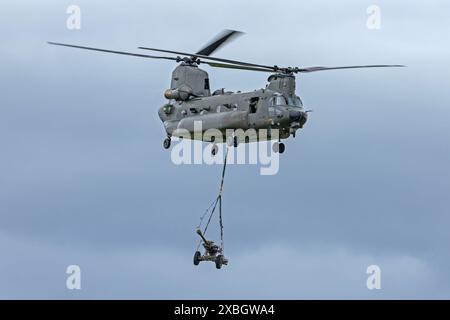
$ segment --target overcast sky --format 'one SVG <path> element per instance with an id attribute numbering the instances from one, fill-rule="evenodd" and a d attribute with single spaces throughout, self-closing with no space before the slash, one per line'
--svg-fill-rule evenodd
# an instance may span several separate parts
<path id="1" fill-rule="evenodd" d="M 26 1 L 1 0 L 0 5 L 0 289 L 0 298 L 141 298 L 145 299 L 286 298 L 450 298 L 449 224 L 450 158 L 449 21 L 450 3 L 446 1 L 262 1 L 132 1 Z M 164 131 L 156 110 L 164 103 L 163 92 L 168 88 L 174 63 L 47 46 L 47 40 L 138 52 L 138 45 L 194 52 L 224 28 L 243 30 L 246 34 L 217 52 L 217 56 L 265 64 L 289 66 L 369 64 L 406 64 L 408 68 L 330 71 L 297 76 L 297 91 L 307 108 L 315 110 L 296 139 L 288 139 L 277 176 L 261 176 L 257 165 L 229 166 L 224 190 L 224 213 L 226 253 L 231 263 L 219 271 L 209 262 L 194 268 L 192 258 L 198 240 L 194 230 L 203 212 L 216 195 L 221 166 L 173 165 L 168 151 L 162 149 Z M 267 74 L 230 70 L 210 70 L 212 89 L 251 90 L 265 87 Z M 82 269 L 82 290 L 66 290 L 66 266 L 76 264 Z M 366 268 L 374 263 L 382 268 L 381 290 L 366 289 Z M 81 30 L 66 29 L 66 8 L 72 3 L 81 7 Z M 381 7 L 381 30 L 368 30 L 366 8 L 374 3 Z"/>

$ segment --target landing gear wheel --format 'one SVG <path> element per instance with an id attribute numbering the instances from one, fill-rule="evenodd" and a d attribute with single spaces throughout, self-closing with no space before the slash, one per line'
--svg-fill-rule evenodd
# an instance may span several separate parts
<path id="1" fill-rule="evenodd" d="M 171 144 L 171 140 L 168 136 L 165 140 L 164 138 L 163 145 L 164 149 L 169 149 Z"/>
<path id="2" fill-rule="evenodd" d="M 284 153 L 285 149 L 285 147 L 284 143 L 279 143 L 279 152 L 280 154 Z"/>
<path id="3" fill-rule="evenodd" d="M 214 156 L 217 154 L 218 150 L 218 146 L 215 144 L 213 144 L 211 150 L 211 155 Z"/>
<path id="4" fill-rule="evenodd" d="M 215 264 L 217 269 L 221 269 L 223 262 L 223 255 L 218 255 L 215 260 Z"/>
<path id="5" fill-rule="evenodd" d="M 227 146 L 231 147 L 233 144 L 233 137 L 231 136 L 227 136 L 226 140 Z"/>
<path id="6" fill-rule="evenodd" d="M 284 153 L 285 149 L 285 147 L 284 143 L 280 142 L 275 142 L 272 147 L 273 152 L 276 153 L 280 153 L 280 154 Z"/>
<path id="7" fill-rule="evenodd" d="M 200 261 L 200 259 L 201 253 L 198 251 L 196 251 L 194 255 L 193 261 L 194 265 L 197 265 L 195 266 L 199 265 Z"/>
<path id="8" fill-rule="evenodd" d="M 236 136 L 228 136 L 226 140 L 229 147 L 234 146 L 235 148 L 238 147 L 239 143 L 238 137 Z"/>
<path id="9" fill-rule="evenodd" d="M 235 148 L 238 147 L 239 141 L 238 142 L 238 138 L 239 137 L 235 136 L 233 138 L 233 145 Z"/>
<path id="10" fill-rule="evenodd" d="M 278 153 L 280 149 L 280 143 L 276 142 L 272 145 L 272 149 L 274 153 Z"/>

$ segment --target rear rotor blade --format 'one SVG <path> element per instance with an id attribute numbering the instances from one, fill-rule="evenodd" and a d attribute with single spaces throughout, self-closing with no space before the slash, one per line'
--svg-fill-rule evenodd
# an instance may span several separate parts
<path id="1" fill-rule="evenodd" d="M 212 40 L 204 47 L 195 54 L 197 54 L 205 56 L 209 56 L 218 49 L 225 44 L 238 36 L 243 34 L 242 32 L 233 30 L 224 30 L 222 33 L 217 36 Z"/>
<path id="2" fill-rule="evenodd" d="M 403 65 L 362 65 L 360 66 L 352 66 L 332 67 L 324 67 L 320 66 L 310 67 L 305 67 L 297 68 L 296 67 L 295 72 L 303 73 L 307 73 L 320 71 L 333 70 L 346 69 L 367 68 L 374 68 L 395 67 L 406 67 Z"/>
<path id="3" fill-rule="evenodd" d="M 125 55 L 132 56 L 147 58 L 160 59 L 164 59 L 169 60 L 178 61 L 178 59 L 173 57 L 155 56 L 140 54 L 127 52 L 104 49 L 82 46 L 68 44 L 52 42 L 48 42 L 48 44 L 53 45 L 62 46 L 81 49 L 110 53 Z"/>

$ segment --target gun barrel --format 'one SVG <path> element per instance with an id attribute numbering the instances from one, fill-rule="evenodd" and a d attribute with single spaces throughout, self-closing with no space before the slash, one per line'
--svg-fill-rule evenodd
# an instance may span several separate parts
<path id="1" fill-rule="evenodd" d="M 204 236 L 201 230 L 199 229 L 197 229 L 197 233 L 202 239 L 206 244 L 208 242 L 206 238 Z"/>

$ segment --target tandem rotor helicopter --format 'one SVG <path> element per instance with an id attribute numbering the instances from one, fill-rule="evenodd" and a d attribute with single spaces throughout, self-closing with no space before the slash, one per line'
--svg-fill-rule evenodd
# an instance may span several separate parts
<path id="1" fill-rule="evenodd" d="M 295 137 L 297 130 L 303 127 L 308 117 L 308 110 L 304 110 L 301 98 L 295 94 L 295 74 L 300 73 L 307 73 L 330 70 L 362 68 L 403 67 L 403 65 L 372 65 L 329 67 L 318 66 L 310 67 L 283 67 L 251 63 L 210 56 L 228 41 L 243 33 L 235 30 L 225 30 L 196 53 L 190 53 L 146 47 L 138 47 L 140 49 L 171 54 L 177 56 L 159 56 L 111 50 L 54 42 L 47 42 L 53 45 L 146 58 L 170 60 L 180 63 L 172 73 L 170 88 L 163 93 L 168 102 L 158 109 L 158 115 L 163 123 L 167 135 L 163 142 L 163 147 L 169 150 L 172 137 L 179 137 L 191 139 L 197 139 L 194 128 L 194 123 L 201 123 L 202 133 L 210 129 L 216 129 L 224 133 L 220 141 L 214 136 L 200 134 L 200 140 L 212 143 L 211 154 L 215 155 L 218 149 L 216 143 L 227 142 L 235 147 L 241 142 L 245 143 L 275 139 L 271 132 L 276 128 L 278 141 L 273 144 L 274 152 L 284 153 L 285 146 L 280 139 L 288 139 L 291 135 Z M 263 72 L 271 73 L 265 88 L 249 92 L 232 92 L 221 89 L 211 92 L 208 72 L 198 68 L 201 63 L 212 67 Z M 229 130 L 254 129 L 255 136 L 247 135 L 242 139 L 237 135 L 233 136 L 231 140 L 226 141 L 225 131 Z M 266 133 L 260 136 L 261 131 Z"/>

